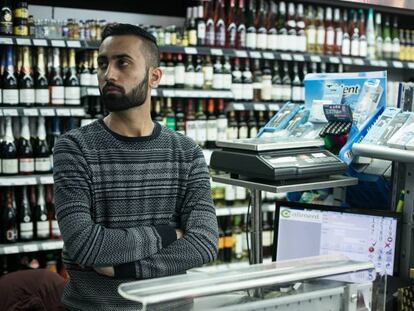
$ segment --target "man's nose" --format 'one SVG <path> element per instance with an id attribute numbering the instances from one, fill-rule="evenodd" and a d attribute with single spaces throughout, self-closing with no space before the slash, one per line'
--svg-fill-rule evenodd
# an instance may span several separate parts
<path id="1" fill-rule="evenodd" d="M 117 71 L 114 67 L 113 65 L 109 64 L 108 65 L 104 74 L 105 81 L 116 81 L 117 79 Z"/>

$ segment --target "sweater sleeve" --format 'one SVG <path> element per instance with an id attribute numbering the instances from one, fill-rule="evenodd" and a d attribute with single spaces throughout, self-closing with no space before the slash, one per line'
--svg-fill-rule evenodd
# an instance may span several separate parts
<path id="1" fill-rule="evenodd" d="M 54 148 L 54 172 L 55 194 L 55 206 L 57 218 L 64 242 L 64 246 L 72 260 L 82 266 L 117 265 L 142 259 L 158 252 L 161 248 L 166 247 L 176 240 L 176 229 L 168 225 L 158 226 L 142 226 L 134 228 L 117 229 L 107 228 L 94 222 L 91 215 L 93 209 L 92 178 L 88 164 L 77 143 L 69 137 L 65 136 L 59 139 Z"/>
<path id="2" fill-rule="evenodd" d="M 120 265 L 115 267 L 115 277 L 121 278 L 134 277 L 141 279 L 154 278 L 182 273 L 191 268 L 197 267 L 212 261 L 217 257 L 218 249 L 218 227 L 214 204 L 211 195 L 210 179 L 207 166 L 201 149 L 197 146 L 194 150 L 194 154 L 192 163 L 187 182 L 187 187 L 180 216 L 184 234 L 182 238 L 175 241 L 166 248 L 161 249 L 155 254 L 140 260 L 126 264 Z"/>

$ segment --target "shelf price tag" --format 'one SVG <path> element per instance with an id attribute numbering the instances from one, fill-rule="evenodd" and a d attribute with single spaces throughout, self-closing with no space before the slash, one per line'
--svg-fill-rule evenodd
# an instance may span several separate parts
<path id="1" fill-rule="evenodd" d="M 63 241 L 47 241 L 42 243 L 41 246 L 43 250 L 48 250 L 59 249 L 63 247 Z"/>
<path id="2" fill-rule="evenodd" d="M 370 60 L 370 65 L 373 66 L 378 67 L 379 66 L 379 62 L 376 60 Z"/>
<path id="3" fill-rule="evenodd" d="M 51 116 L 55 116 L 55 110 L 52 108 L 40 108 L 39 111 L 40 111 L 40 115 L 43 116 L 47 117 Z"/>
<path id="4" fill-rule="evenodd" d="M 66 47 L 65 41 L 61 40 L 51 40 L 51 45 L 54 47 Z"/>
<path id="5" fill-rule="evenodd" d="M 409 69 L 414 69 L 414 62 L 408 62 L 407 64 Z"/>
<path id="6" fill-rule="evenodd" d="M 383 61 L 379 61 L 379 65 L 382 67 L 388 67 L 388 65 L 387 61 L 381 60 Z"/>
<path id="7" fill-rule="evenodd" d="M 393 61 L 393 66 L 396 68 L 403 68 L 403 63 L 400 61 Z"/>
<path id="8" fill-rule="evenodd" d="M 88 87 L 86 92 L 88 96 L 100 96 L 99 88 L 89 87 Z"/>
<path id="9" fill-rule="evenodd" d="M 162 92 L 163 96 L 168 97 L 173 97 L 175 96 L 175 92 L 172 90 L 163 90 Z"/>
<path id="10" fill-rule="evenodd" d="M 294 54 L 293 57 L 294 60 L 300 62 L 304 62 L 305 60 L 304 56 L 300 54 Z"/>
<path id="11" fill-rule="evenodd" d="M 4 254 L 12 254 L 19 253 L 19 248 L 16 246 L 7 246 L 9 247 L 4 247 L 3 250 Z"/>
<path id="12" fill-rule="evenodd" d="M 353 63 L 356 65 L 363 66 L 365 64 L 363 59 L 358 58 L 354 58 L 356 59 L 353 59 Z"/>
<path id="13" fill-rule="evenodd" d="M 285 61 L 292 61 L 292 56 L 290 54 L 282 53 L 281 55 L 281 59 Z"/>
<path id="14" fill-rule="evenodd" d="M 215 49 L 213 48 L 209 51 L 211 51 L 211 55 L 220 56 L 224 55 L 223 54 L 223 51 L 220 49 Z"/>
<path id="15" fill-rule="evenodd" d="M 53 176 L 41 176 L 39 179 L 39 183 L 43 185 L 48 184 L 52 184 L 54 183 Z"/>
<path id="16" fill-rule="evenodd" d="M 3 115 L 6 116 L 18 116 L 18 111 L 17 109 L 9 108 L 4 108 L 3 111 Z"/>
<path id="17" fill-rule="evenodd" d="M 312 55 L 310 56 L 311 62 L 320 62 L 322 61 L 320 56 Z"/>
<path id="18" fill-rule="evenodd" d="M 79 48 L 81 47 L 81 43 L 82 42 L 73 40 L 69 40 L 67 41 L 66 42 L 67 46 L 70 48 Z"/>
<path id="19" fill-rule="evenodd" d="M 33 45 L 36 46 L 48 46 L 47 40 L 43 39 L 33 39 Z"/>
<path id="20" fill-rule="evenodd" d="M 260 52 L 256 51 L 251 51 L 250 53 L 250 57 L 253 58 L 260 58 L 262 57 Z"/>
<path id="21" fill-rule="evenodd" d="M 22 110 L 24 111 L 23 112 L 24 116 L 38 116 L 38 110 L 35 108 L 27 108 Z"/>
<path id="22" fill-rule="evenodd" d="M 351 65 L 352 63 L 352 59 L 347 57 L 343 57 L 342 60 L 343 64 L 347 65 Z"/>
<path id="23" fill-rule="evenodd" d="M 244 104 L 240 103 L 233 103 L 233 106 L 234 110 L 239 111 L 244 111 L 245 109 L 245 108 Z"/>
<path id="24" fill-rule="evenodd" d="M 281 107 L 277 104 L 268 104 L 268 107 L 270 111 L 278 111 L 280 108 Z"/>
<path id="25" fill-rule="evenodd" d="M 31 40 L 27 38 L 17 38 L 16 41 L 17 45 L 30 46 L 31 44 Z"/>
<path id="26" fill-rule="evenodd" d="M 235 50 L 235 55 L 238 57 L 243 58 L 247 58 L 248 56 L 247 52 L 242 50 Z"/>
<path id="27" fill-rule="evenodd" d="M 85 113 L 84 109 L 80 108 L 73 108 L 69 111 L 71 111 L 71 115 L 75 117 L 81 117 L 85 115 Z"/>
<path id="28" fill-rule="evenodd" d="M 197 49 L 194 47 L 185 47 L 184 50 L 185 53 L 188 54 L 197 54 Z"/>
<path id="29" fill-rule="evenodd" d="M 253 106 L 254 110 L 259 111 L 266 111 L 266 107 L 265 104 L 259 103 L 255 103 Z"/>
<path id="30" fill-rule="evenodd" d="M 275 58 L 273 53 L 269 52 L 263 52 L 263 58 L 273 60 Z"/>
<path id="31" fill-rule="evenodd" d="M 226 98 L 230 99 L 234 98 L 234 96 L 232 92 L 233 91 L 221 91 L 223 92 L 218 92 L 216 98 Z"/>
<path id="32" fill-rule="evenodd" d="M 329 57 L 329 62 L 335 64 L 339 64 L 340 62 L 339 58 L 337 57 Z"/>
<path id="33" fill-rule="evenodd" d="M 7 45 L 13 45 L 13 42 L 12 38 L 2 37 L 0 37 L 0 44 Z"/>
<path id="34" fill-rule="evenodd" d="M 57 108 L 56 111 L 56 115 L 59 116 L 66 117 L 64 116 L 68 116 L 72 115 L 70 113 L 70 109 L 66 108 Z"/>
<path id="35" fill-rule="evenodd" d="M 30 244 L 26 245 L 23 245 L 23 251 L 26 252 L 35 252 L 39 250 L 39 246 L 36 244 Z"/>

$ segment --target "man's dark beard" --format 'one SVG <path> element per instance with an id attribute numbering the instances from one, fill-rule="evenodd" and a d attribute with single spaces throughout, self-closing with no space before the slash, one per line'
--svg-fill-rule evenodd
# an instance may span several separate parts
<path id="1" fill-rule="evenodd" d="M 138 107 L 144 104 L 147 97 L 149 70 L 147 70 L 144 79 L 134 88 L 126 95 L 123 88 L 115 84 L 108 82 L 100 93 L 101 93 L 101 99 L 106 110 L 110 112 L 115 112 L 127 110 L 134 107 Z M 106 94 L 105 89 L 110 86 L 114 87 L 118 87 L 124 93 L 120 94 L 116 94 L 112 93 Z"/>

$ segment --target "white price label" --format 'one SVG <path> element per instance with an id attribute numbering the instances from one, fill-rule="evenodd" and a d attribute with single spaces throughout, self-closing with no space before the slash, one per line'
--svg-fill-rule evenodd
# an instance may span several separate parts
<path id="1" fill-rule="evenodd" d="M 26 252 L 35 252 L 39 250 L 39 246 L 36 244 L 31 244 L 27 245 L 23 245 L 23 251 Z"/>
<path id="2" fill-rule="evenodd" d="M 9 247 L 4 247 L 3 250 L 4 254 L 10 254 L 19 253 L 19 248 L 16 246 L 7 246 Z"/>
<path id="3" fill-rule="evenodd" d="M 37 183 L 36 178 L 34 177 L 25 177 L 20 180 L 20 182 L 18 181 L 16 181 L 16 184 L 27 185 L 36 185 Z"/>
<path id="4" fill-rule="evenodd" d="M 268 106 L 270 111 L 278 111 L 280 108 L 281 107 L 277 104 L 269 104 Z"/>
<path id="5" fill-rule="evenodd" d="M 230 99 L 234 98 L 234 96 L 232 92 L 230 91 L 225 91 L 227 92 L 222 92 L 219 97 L 218 95 L 217 98 L 223 98 L 223 99 L 225 98 Z"/>
<path id="6" fill-rule="evenodd" d="M 304 62 L 305 60 L 304 56 L 299 54 L 294 54 L 293 57 L 294 60 L 300 62 Z"/>
<path id="7" fill-rule="evenodd" d="M 212 55 L 218 56 L 222 56 L 223 55 L 223 51 L 220 49 L 212 49 L 210 50 Z"/>
<path id="8" fill-rule="evenodd" d="M 12 38 L 0 37 L 0 44 L 7 45 L 12 45 L 13 43 L 13 42 Z"/>
<path id="9" fill-rule="evenodd" d="M 251 51 L 250 53 L 250 57 L 253 58 L 262 58 L 261 55 L 261 53 L 257 51 Z"/>
<path id="10" fill-rule="evenodd" d="M 31 40 L 27 38 L 17 38 L 16 41 L 17 45 L 30 46 L 31 44 Z"/>
<path id="11" fill-rule="evenodd" d="M 38 109 L 40 110 L 40 115 L 43 116 L 47 116 L 47 117 L 51 116 L 55 116 L 55 110 L 51 108 L 42 108 Z"/>
<path id="12" fill-rule="evenodd" d="M 353 63 L 356 65 L 363 66 L 365 64 L 363 59 L 358 58 L 354 58 L 356 59 L 353 59 Z"/>
<path id="13" fill-rule="evenodd" d="M 47 184 L 45 185 L 49 184 L 53 184 L 54 183 L 53 176 L 49 175 L 51 176 L 41 176 L 40 179 L 40 184 L 44 185 Z"/>
<path id="14" fill-rule="evenodd" d="M 399 61 L 393 61 L 393 66 L 396 68 L 403 68 L 403 63 Z"/>
<path id="15" fill-rule="evenodd" d="M 183 90 L 176 90 L 175 93 L 175 97 L 188 97 L 187 94 L 187 92 Z"/>
<path id="16" fill-rule="evenodd" d="M 51 40 L 51 45 L 54 47 L 66 47 L 65 41 L 61 40 Z"/>
<path id="17" fill-rule="evenodd" d="M 85 92 L 89 95 L 87 96 L 100 96 L 99 88 L 87 88 L 87 92 Z"/>
<path id="18" fill-rule="evenodd" d="M 311 62 L 320 62 L 322 61 L 320 56 L 312 55 L 310 56 Z"/>
<path id="19" fill-rule="evenodd" d="M 174 97 L 175 95 L 175 94 L 173 90 L 163 90 L 163 92 L 162 92 L 164 97 Z"/>
<path id="20" fill-rule="evenodd" d="M 370 63 L 371 67 L 372 66 L 378 67 L 379 66 L 379 62 L 376 60 L 371 60 Z"/>
<path id="21" fill-rule="evenodd" d="M 45 242 L 41 245 L 43 250 L 48 250 L 59 249 L 63 247 L 63 241 L 47 241 L 49 242 Z"/>
<path id="22" fill-rule="evenodd" d="M 56 114 L 57 116 L 61 116 L 66 117 L 64 116 L 68 116 L 72 115 L 70 113 L 70 109 L 66 108 L 57 108 L 56 110 Z"/>
<path id="23" fill-rule="evenodd" d="M 239 111 L 244 111 L 245 109 L 245 108 L 244 104 L 240 103 L 233 103 L 233 106 L 234 110 Z"/>
<path id="24" fill-rule="evenodd" d="M 196 54 L 198 53 L 196 48 L 194 47 L 185 47 L 184 50 L 186 54 Z"/>
<path id="25" fill-rule="evenodd" d="M 273 53 L 269 52 L 263 52 L 263 58 L 273 60 L 275 58 Z"/>
<path id="26" fill-rule="evenodd" d="M 154 97 L 158 96 L 158 91 L 156 89 L 152 89 L 151 92 L 151 96 L 156 96 Z"/>
<path id="27" fill-rule="evenodd" d="M 254 110 L 259 111 L 266 111 L 266 107 L 265 104 L 257 103 L 255 103 L 253 107 L 254 107 Z"/>
<path id="28" fill-rule="evenodd" d="M 414 69 L 414 62 L 408 62 L 407 64 L 409 69 Z"/>
<path id="29" fill-rule="evenodd" d="M 33 45 L 36 46 L 48 46 L 47 40 L 43 39 L 33 39 Z"/>
<path id="30" fill-rule="evenodd" d="M 285 61 L 290 61 L 292 60 L 292 56 L 289 54 L 282 53 L 281 55 L 281 59 Z"/>
<path id="31" fill-rule="evenodd" d="M 4 108 L 3 111 L 3 115 L 6 116 L 18 116 L 18 111 L 19 110 L 15 109 Z"/>
<path id="32" fill-rule="evenodd" d="M 343 64 L 347 65 L 351 65 L 352 64 L 352 60 L 351 58 L 343 57 L 342 60 Z"/>
<path id="33" fill-rule="evenodd" d="M 34 108 L 25 108 L 27 109 L 23 109 L 23 112 L 24 116 L 38 116 L 38 110 Z"/>
<path id="34" fill-rule="evenodd" d="M 247 52 L 245 51 L 239 50 L 235 50 L 235 55 L 238 57 L 243 58 L 247 58 L 248 56 Z"/>
<path id="35" fill-rule="evenodd" d="M 71 48 L 80 48 L 81 46 L 81 42 L 79 41 L 67 40 L 69 41 L 66 41 L 67 46 Z"/>
<path id="36" fill-rule="evenodd" d="M 337 57 L 329 57 L 329 59 L 330 63 L 337 64 L 341 63 L 340 62 L 339 58 Z"/>
<path id="37" fill-rule="evenodd" d="M 388 67 L 388 65 L 387 61 L 381 60 L 383 61 L 379 61 L 379 65 L 382 67 Z"/>
<path id="38" fill-rule="evenodd" d="M 74 108 L 72 109 L 71 110 L 71 115 L 77 117 L 81 117 L 85 115 L 85 113 L 84 109 L 80 108 Z"/>
<path id="39" fill-rule="evenodd" d="M 0 109 L 0 116 L 3 116 L 3 111 L 4 110 Z"/>

